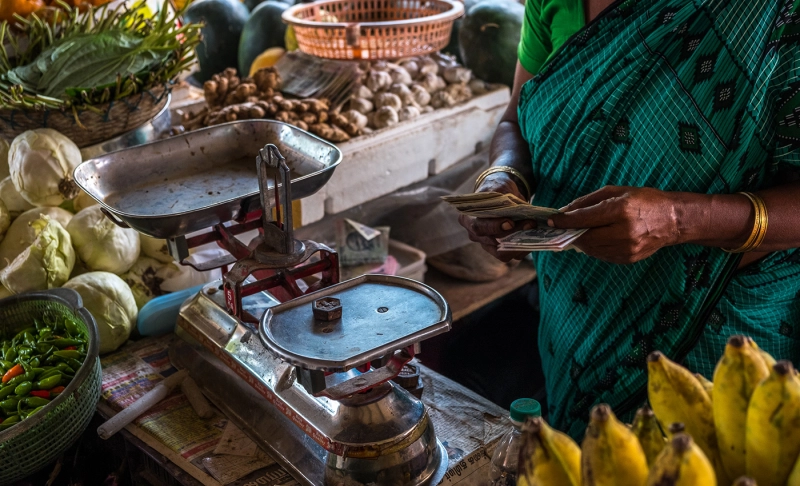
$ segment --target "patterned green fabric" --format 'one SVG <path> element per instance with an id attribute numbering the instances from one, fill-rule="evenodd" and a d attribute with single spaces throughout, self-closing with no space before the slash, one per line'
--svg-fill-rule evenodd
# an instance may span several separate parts
<path id="1" fill-rule="evenodd" d="M 625 0 L 578 32 L 522 90 L 519 107 L 520 127 L 530 147 L 537 184 L 534 204 L 558 208 L 605 185 L 649 186 L 669 191 L 723 194 L 772 186 L 781 167 L 800 167 L 800 29 L 799 0 Z M 664 249 L 634 265 L 611 265 L 576 252 L 533 253 L 540 281 L 541 326 L 539 340 L 547 386 L 550 421 L 576 438 L 582 437 L 591 405 L 605 401 L 625 417 L 646 400 L 646 356 L 656 348 L 710 378 L 729 334 L 747 333 L 772 355 L 799 363 L 800 353 L 800 250 L 781 251 L 735 274 L 707 321 L 691 325 L 726 267 L 735 268 L 736 258 L 718 249 L 685 244 Z"/>
<path id="2" fill-rule="evenodd" d="M 521 37 L 518 49 L 518 58 L 521 65 L 531 74 L 536 74 L 545 62 L 576 32 L 584 26 L 585 20 L 583 5 L 583 0 L 525 0 L 525 15 L 521 31 Z"/>

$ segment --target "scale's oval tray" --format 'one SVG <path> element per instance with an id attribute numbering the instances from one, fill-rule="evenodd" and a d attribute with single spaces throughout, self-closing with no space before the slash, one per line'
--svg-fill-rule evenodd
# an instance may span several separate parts
<path id="1" fill-rule="evenodd" d="M 109 213 L 141 233 L 158 238 L 174 238 L 229 221 L 260 208 L 256 161 L 258 150 L 271 143 L 277 146 L 291 170 L 292 198 L 298 199 L 315 194 L 329 179 L 343 156 L 337 147 L 294 126 L 271 120 L 246 120 L 219 125 L 107 154 L 84 162 L 74 170 L 74 181 Z"/>
<path id="2" fill-rule="evenodd" d="M 259 335 L 264 346 L 289 363 L 306 369 L 333 372 L 346 371 L 449 330 L 453 319 L 448 305 L 440 294 L 426 285 L 407 278 L 382 275 L 364 275 L 278 305 L 267 310 L 260 322 Z M 313 301 L 323 297 L 334 297 L 342 302 L 342 318 L 328 323 L 315 319 L 312 309 Z"/>

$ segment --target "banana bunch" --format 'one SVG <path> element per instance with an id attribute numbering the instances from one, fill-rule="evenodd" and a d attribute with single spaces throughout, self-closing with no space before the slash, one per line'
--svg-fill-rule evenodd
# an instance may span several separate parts
<path id="1" fill-rule="evenodd" d="M 671 439 L 671 449 L 678 449 L 674 441 L 685 432 L 708 459 L 713 468 L 717 483 L 721 485 L 752 486 L 800 486 L 800 379 L 790 361 L 778 361 L 757 346 L 751 338 L 744 336 L 732 336 L 728 341 L 723 355 L 716 366 L 712 382 L 676 364 L 659 352 L 655 352 L 648 356 L 648 398 L 660 425 Z"/>
<path id="2" fill-rule="evenodd" d="M 712 382 L 675 363 L 656 350 L 647 357 L 649 407 L 638 410 L 632 425 L 628 426 L 618 420 L 608 405 L 603 404 L 593 407 L 585 437 L 580 448 L 571 438 L 551 428 L 540 418 L 531 420 L 525 425 L 518 480 L 520 486 L 744 486 L 800 486 L 800 377 L 790 361 L 777 361 L 747 336 L 731 336 L 715 369 Z"/>

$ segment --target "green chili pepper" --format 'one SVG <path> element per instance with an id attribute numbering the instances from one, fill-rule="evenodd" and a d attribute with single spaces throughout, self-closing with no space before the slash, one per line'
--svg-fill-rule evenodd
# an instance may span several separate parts
<path id="1" fill-rule="evenodd" d="M 43 327 L 39 332 L 39 337 L 40 341 L 49 339 L 52 335 L 52 329 L 48 327 Z"/>
<path id="2" fill-rule="evenodd" d="M 38 381 L 35 385 L 35 389 L 40 390 L 48 390 L 60 384 L 62 376 L 59 372 L 58 374 L 44 378 Z"/>
<path id="3" fill-rule="evenodd" d="M 7 370 L 14 366 L 14 363 L 4 360 L 0 360 L 0 367 L 1 367 L 5 370 Z"/>
<path id="4" fill-rule="evenodd" d="M 30 372 L 26 372 L 13 378 L 7 382 L 7 385 L 17 385 L 25 381 L 31 381 L 35 378 L 35 374 Z"/>
<path id="5" fill-rule="evenodd" d="M 62 371 L 57 368 L 53 367 L 53 368 L 47 370 L 37 377 L 40 381 L 51 376 L 58 375 L 62 374 Z"/>
<path id="6" fill-rule="evenodd" d="M 39 406 L 31 411 L 31 412 L 27 414 L 27 417 L 29 417 L 37 413 L 42 410 L 43 407 L 44 409 L 44 406 Z"/>
<path id="7" fill-rule="evenodd" d="M 66 359 L 76 359 L 80 357 L 80 355 L 79 351 L 75 350 L 59 350 L 61 351 L 56 351 L 52 354 L 55 356 Z"/>
<path id="8" fill-rule="evenodd" d="M 25 343 L 26 344 L 30 347 L 35 347 L 37 343 L 33 336 L 30 332 L 25 332 L 23 335 L 23 339 Z"/>
<path id="9" fill-rule="evenodd" d="M 31 367 L 35 368 L 39 368 L 41 363 L 39 357 L 33 357 L 28 363 Z"/>
<path id="10" fill-rule="evenodd" d="M 0 423 L 0 431 L 4 430 L 20 422 L 20 416 L 15 414 L 8 417 Z"/>
<path id="11" fill-rule="evenodd" d="M 73 336 L 79 335 L 83 334 L 77 325 L 72 320 L 68 318 L 64 320 L 64 326 L 68 333 Z"/>
<path id="12" fill-rule="evenodd" d="M 0 401 L 0 409 L 11 411 L 15 411 L 20 400 L 21 399 L 17 397 L 13 397 L 2 401 Z"/>
<path id="13" fill-rule="evenodd" d="M 49 400 L 44 398 L 32 396 L 27 398 L 23 399 L 20 405 L 35 408 L 44 406 L 51 402 Z"/>
<path id="14" fill-rule="evenodd" d="M 25 333 L 28 333 L 35 332 L 35 328 L 34 327 L 31 327 L 24 329 L 17 333 L 12 340 L 12 342 L 17 342 L 17 343 L 21 342 L 24 338 Z"/>
<path id="15" fill-rule="evenodd" d="M 82 364 L 82 362 L 77 360 L 78 359 L 67 359 L 67 362 L 73 370 L 77 370 L 81 368 Z M 83 355 L 81 358 L 84 359 Z"/>
<path id="16" fill-rule="evenodd" d="M 30 393 L 33 389 L 33 382 L 27 381 L 17 385 L 14 391 L 17 396 L 24 396 Z"/>
<path id="17" fill-rule="evenodd" d="M 75 346 L 80 345 L 85 343 L 85 340 L 80 339 L 68 338 L 70 339 L 64 338 L 61 338 L 49 341 L 45 343 L 55 346 L 59 348 L 70 346 Z"/>
<path id="18" fill-rule="evenodd" d="M 6 352 L 4 357 L 6 361 L 14 362 L 18 356 L 18 355 L 17 351 L 15 347 L 10 347 L 7 352 Z"/>
<path id="19" fill-rule="evenodd" d="M 28 357 L 33 350 L 32 348 L 24 345 L 21 345 L 16 348 L 17 352 L 20 357 Z"/>
<path id="20" fill-rule="evenodd" d="M 0 389 L 0 400 L 4 399 L 13 393 L 16 386 L 14 385 L 7 385 L 1 388 Z"/>

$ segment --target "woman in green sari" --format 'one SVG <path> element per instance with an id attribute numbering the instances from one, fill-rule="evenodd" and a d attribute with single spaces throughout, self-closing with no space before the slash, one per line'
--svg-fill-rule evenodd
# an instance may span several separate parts
<path id="1" fill-rule="evenodd" d="M 538 274 L 541 313 L 539 339 L 551 423 L 577 438 L 582 437 L 591 406 L 604 401 L 625 417 L 646 401 L 646 356 L 656 349 L 709 378 L 730 334 L 747 334 L 778 359 L 789 359 L 800 365 L 800 134 L 800 0 L 584 0 L 528 0 L 512 102 L 493 139 L 490 170 L 476 190 L 513 193 L 541 206 L 565 209 L 547 223 L 557 228 L 590 228 L 575 244 L 579 251 L 533 253 Z M 524 256 L 497 251 L 496 239 L 536 223 L 460 218 L 472 239 L 503 261 Z"/>

